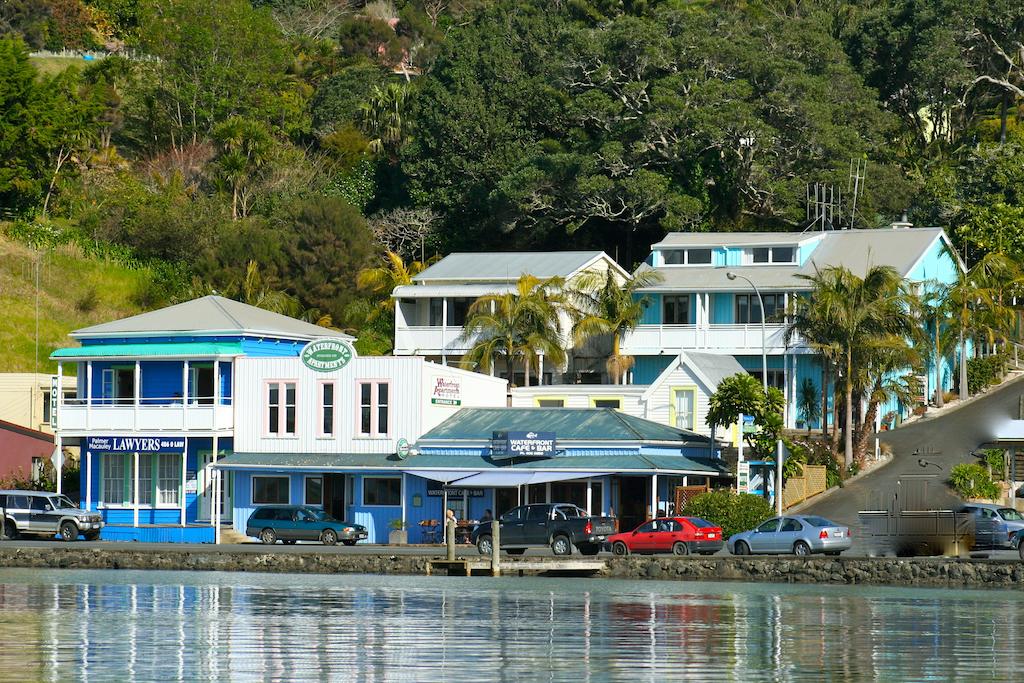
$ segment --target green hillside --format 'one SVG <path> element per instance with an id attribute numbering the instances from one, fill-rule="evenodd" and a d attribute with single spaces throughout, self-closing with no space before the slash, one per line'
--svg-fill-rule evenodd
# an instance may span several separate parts
<path id="1" fill-rule="evenodd" d="M 47 359 L 53 349 L 73 344 L 67 334 L 77 328 L 142 312 L 135 302 L 136 294 L 151 276 L 147 270 L 132 270 L 115 263 L 85 257 L 76 246 L 62 246 L 43 254 L 39 271 L 39 372 L 54 372 L 57 365 Z M 31 372 L 36 370 L 35 351 L 36 309 L 35 267 L 37 252 L 28 247 L 0 236 L 0 327 L 3 348 L 0 352 L 0 372 Z"/>

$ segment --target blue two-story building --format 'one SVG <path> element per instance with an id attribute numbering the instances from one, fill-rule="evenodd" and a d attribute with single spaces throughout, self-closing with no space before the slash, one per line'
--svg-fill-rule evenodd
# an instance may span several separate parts
<path id="1" fill-rule="evenodd" d="M 235 410 L 234 379 L 236 363 L 243 358 L 295 357 L 310 340 L 338 336 L 337 332 L 217 296 L 209 296 L 162 309 L 74 331 L 71 336 L 82 345 L 55 350 L 51 357 L 58 361 L 58 375 L 73 365 L 77 379 L 77 399 L 60 401 L 57 407 L 58 438 L 65 444 L 79 442 L 81 449 L 81 502 L 87 509 L 100 511 L 107 525 L 102 536 L 108 539 L 211 542 L 214 495 L 211 465 L 233 450 L 237 421 Z M 222 512 L 232 506 L 233 489 L 231 479 L 223 479 L 219 498 Z"/>
<path id="2" fill-rule="evenodd" d="M 872 266 L 892 266 L 905 280 L 927 287 L 930 282 L 952 285 L 964 267 L 942 228 L 911 228 L 898 224 L 891 229 L 790 233 L 671 233 L 655 245 L 642 269 L 653 269 L 663 276 L 662 281 L 642 291 L 649 302 L 640 325 L 624 337 L 621 352 L 636 357 L 631 382 L 641 385 L 652 384 L 675 360 L 681 350 L 730 355 L 751 375 L 762 377 L 762 343 L 767 355 L 767 382 L 783 391 L 786 398 L 786 426 L 820 426 L 819 418 L 807 419 L 798 408 L 798 391 L 808 380 L 820 397 L 823 374 L 819 357 L 798 338 L 786 345 L 787 310 L 793 298 L 809 291 L 809 283 L 805 278 L 826 267 L 841 266 L 862 277 Z M 940 386 L 944 390 L 951 388 L 955 356 L 940 358 Z M 880 408 L 879 419 L 898 419 L 913 407 L 891 403 Z M 936 392 L 934 366 L 922 378 L 926 397 Z M 820 413 L 829 417 L 834 392 L 831 380 L 826 388 L 829 404 Z M 763 342 L 759 294 L 763 302 L 765 319 Z"/>

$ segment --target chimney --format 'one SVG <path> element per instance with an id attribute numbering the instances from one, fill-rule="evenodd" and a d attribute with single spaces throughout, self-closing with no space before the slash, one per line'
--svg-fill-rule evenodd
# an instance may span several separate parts
<path id="1" fill-rule="evenodd" d="M 901 219 L 892 223 L 891 228 L 895 230 L 902 229 L 909 229 L 914 225 L 908 221 L 907 214 L 906 212 L 903 212 Z"/>

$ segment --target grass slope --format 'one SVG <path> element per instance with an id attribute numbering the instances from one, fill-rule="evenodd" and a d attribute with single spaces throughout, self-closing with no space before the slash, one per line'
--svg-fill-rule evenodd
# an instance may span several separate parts
<path id="1" fill-rule="evenodd" d="M 132 270 L 118 264 L 85 257 L 75 246 L 64 246 L 42 254 L 39 283 L 39 339 L 38 368 L 40 372 L 54 373 L 57 365 L 47 358 L 55 348 L 76 345 L 67 333 L 75 329 L 136 314 L 142 311 L 134 302 L 134 294 L 151 278 L 147 270 Z M 37 253 L 32 249 L 0 235 L 0 363 L 0 372 L 33 372 L 36 368 L 35 336 L 36 324 L 34 263 Z"/>
<path id="2" fill-rule="evenodd" d="M 89 64 L 94 62 L 85 60 L 80 57 L 64 58 L 66 57 L 31 57 L 30 61 L 40 73 L 51 76 L 62 72 L 70 66 L 76 66 L 83 70 Z"/>

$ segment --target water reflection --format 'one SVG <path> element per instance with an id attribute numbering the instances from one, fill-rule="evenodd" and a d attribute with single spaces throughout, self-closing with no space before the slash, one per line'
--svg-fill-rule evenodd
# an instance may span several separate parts
<path id="1" fill-rule="evenodd" d="M 1014 678 L 1021 665 L 1019 629 L 1024 603 L 1017 592 L 1001 592 L 615 581 L 422 577 L 316 576 L 0 570 L 0 679 L 9 680 L 80 681 L 135 680 L 515 681 L 600 681 L 729 680 L 994 680 Z"/>

